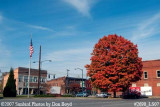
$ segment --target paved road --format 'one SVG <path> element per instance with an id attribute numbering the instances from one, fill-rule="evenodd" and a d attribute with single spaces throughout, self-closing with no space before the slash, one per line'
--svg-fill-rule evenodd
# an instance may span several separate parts
<path id="1" fill-rule="evenodd" d="M 3 107 L 25 107 L 23 106 L 28 107 L 160 107 L 160 98 L 153 98 L 135 99 L 113 99 L 95 98 L 40 98 L 24 99 L 17 98 L 19 99 L 0 99 L 0 106 Z"/>

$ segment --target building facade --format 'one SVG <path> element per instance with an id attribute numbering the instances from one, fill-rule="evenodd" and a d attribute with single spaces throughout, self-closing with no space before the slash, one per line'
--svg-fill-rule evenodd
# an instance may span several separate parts
<path id="1" fill-rule="evenodd" d="M 14 77 L 16 80 L 16 86 L 17 94 L 20 95 L 24 94 L 28 94 L 28 76 L 29 68 L 19 67 L 15 69 L 14 72 Z M 37 69 L 31 69 L 30 72 L 30 91 L 29 89 L 30 94 L 36 94 L 38 89 L 38 78 L 39 70 Z M 46 90 L 47 72 L 46 70 L 41 70 L 40 87 L 40 91 L 44 93 L 45 93 Z M 7 74 L 3 76 L 3 90 L 6 85 L 9 75 L 9 73 L 7 73 Z"/>
<path id="2" fill-rule="evenodd" d="M 132 84 L 132 87 L 145 87 L 143 88 L 147 87 L 151 87 L 152 91 L 152 96 L 160 96 L 160 60 L 150 60 L 146 61 L 143 61 L 143 67 L 142 71 L 143 69 L 143 74 L 140 81 L 137 82 Z"/>
<path id="3" fill-rule="evenodd" d="M 68 77 L 61 77 L 59 78 L 53 79 L 49 81 L 47 81 L 47 93 L 49 94 L 53 94 L 51 90 L 52 90 L 52 87 L 59 87 L 60 91 L 59 92 L 61 93 L 54 93 L 57 94 L 63 95 L 66 94 L 77 94 L 77 93 L 82 91 L 82 90 L 88 93 L 92 93 L 91 92 L 92 89 L 89 81 L 85 79 L 84 78 L 82 83 L 82 78 Z M 82 87 L 83 84 L 83 89 Z"/>

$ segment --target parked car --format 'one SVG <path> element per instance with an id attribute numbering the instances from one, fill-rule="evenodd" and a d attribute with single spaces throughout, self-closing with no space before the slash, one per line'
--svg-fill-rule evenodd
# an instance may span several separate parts
<path id="1" fill-rule="evenodd" d="M 96 98 L 97 97 L 107 98 L 111 96 L 111 94 L 104 92 L 99 93 L 101 94 L 96 94 Z"/>
<path id="2" fill-rule="evenodd" d="M 76 97 L 88 97 L 88 94 L 85 92 L 78 92 L 80 93 L 76 94 Z"/>
<path id="3" fill-rule="evenodd" d="M 129 98 L 137 98 L 137 99 L 141 97 L 141 92 L 140 92 L 136 90 L 132 90 L 130 89 L 128 90 L 122 94 L 123 98 L 126 98 L 124 99 Z"/>

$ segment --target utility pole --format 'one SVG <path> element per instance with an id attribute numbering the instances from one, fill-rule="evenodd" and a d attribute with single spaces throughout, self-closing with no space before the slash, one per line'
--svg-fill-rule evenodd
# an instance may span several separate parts
<path id="1" fill-rule="evenodd" d="M 41 80 L 40 75 L 41 67 L 40 69 L 41 63 L 41 45 L 40 45 L 39 58 L 39 69 L 38 82 L 38 90 L 37 94 L 40 95 L 40 78 Z"/>
<path id="2" fill-rule="evenodd" d="M 67 80 L 67 95 L 69 92 L 69 78 L 66 78 Z M 71 70 L 67 69 L 67 77 L 69 76 L 68 73 L 68 72 Z"/>

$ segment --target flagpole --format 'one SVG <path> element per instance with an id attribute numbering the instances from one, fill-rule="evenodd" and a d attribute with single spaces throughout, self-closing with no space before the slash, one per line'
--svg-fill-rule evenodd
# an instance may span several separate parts
<path id="1" fill-rule="evenodd" d="M 30 75 L 31 63 L 31 58 L 30 56 L 29 65 L 29 69 L 28 82 L 28 97 L 29 99 L 29 95 L 30 83 Z"/>
<path id="2" fill-rule="evenodd" d="M 31 60 L 33 51 L 32 40 L 32 33 L 31 35 L 31 39 L 30 50 L 30 54 L 29 63 L 29 67 L 28 80 L 28 97 L 29 99 L 30 86 L 30 77 L 31 65 Z"/>

